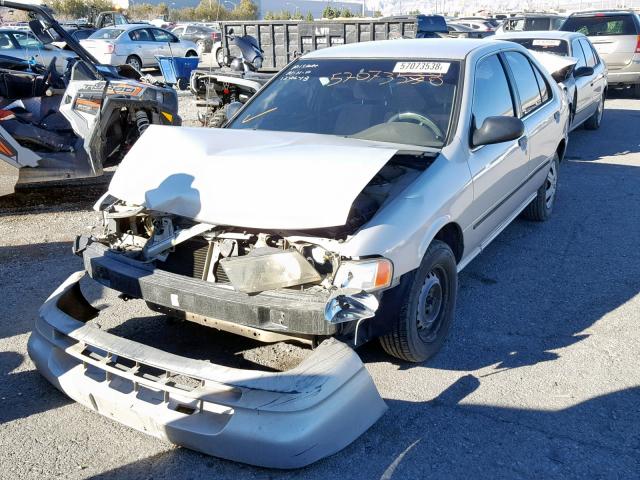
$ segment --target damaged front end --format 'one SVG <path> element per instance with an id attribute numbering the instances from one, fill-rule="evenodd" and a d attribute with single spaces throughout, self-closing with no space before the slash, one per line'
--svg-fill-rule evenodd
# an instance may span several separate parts
<path id="1" fill-rule="evenodd" d="M 270 372 L 236 369 L 170 354 L 103 331 L 89 321 L 98 314 L 81 295 L 78 282 L 85 272 L 77 272 L 62 284 L 41 307 L 40 315 L 28 344 L 29 354 L 41 374 L 74 400 L 99 413 L 145 433 L 210 455 L 260 466 L 276 468 L 295 468 L 304 466 L 342 449 L 373 425 L 386 409 L 368 373 L 355 353 L 344 344 L 332 339 L 325 341 L 299 366 L 284 372 Z"/>
<path id="2" fill-rule="evenodd" d="M 295 341 L 316 347 L 311 356 L 295 369 L 275 374 L 238 371 L 174 356 L 95 329 L 88 321 L 95 315 L 78 297 L 77 277 L 70 278 L 44 305 L 29 350 L 39 370 L 56 386 L 80 402 L 126 424 L 196 450 L 257 465 L 288 468 L 305 465 L 345 447 L 374 423 L 386 409 L 363 365 L 351 348 L 372 338 L 370 323 L 394 309 L 389 300 L 403 284 L 390 259 L 381 254 L 344 254 L 349 243 L 431 165 L 437 154 L 429 149 L 410 151 L 389 144 L 319 135 L 278 132 L 208 130 L 205 142 L 200 129 L 150 127 L 122 162 L 105 195 L 94 206 L 104 214 L 102 233 L 77 238 L 73 251 L 83 257 L 86 273 L 95 281 L 120 293 L 122 298 L 142 299 L 155 311 L 264 342 Z M 191 376 L 202 384 L 187 394 L 167 388 L 175 374 Z M 164 403 L 152 407 L 139 398 L 141 388 L 155 390 Z M 139 380 L 148 365 L 160 370 L 150 384 Z M 331 176 L 331 189 L 311 177 L 318 171 Z M 129 386 L 131 393 L 113 392 L 113 377 Z M 87 379 L 86 371 L 98 368 L 95 378 Z M 164 155 L 148 154 L 161 146 Z M 259 148 L 247 147 L 253 141 Z"/>

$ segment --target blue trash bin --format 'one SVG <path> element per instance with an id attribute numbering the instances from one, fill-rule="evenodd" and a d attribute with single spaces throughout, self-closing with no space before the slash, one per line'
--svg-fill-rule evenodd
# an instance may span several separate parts
<path id="1" fill-rule="evenodd" d="M 160 70 L 167 84 L 176 85 L 182 90 L 187 88 L 191 72 L 197 68 L 199 61 L 199 57 L 178 57 L 156 56 Z"/>

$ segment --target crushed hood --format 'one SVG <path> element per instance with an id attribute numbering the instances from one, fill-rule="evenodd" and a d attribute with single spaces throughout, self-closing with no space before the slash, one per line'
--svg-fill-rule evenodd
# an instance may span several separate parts
<path id="1" fill-rule="evenodd" d="M 383 143 L 324 135 L 289 132 L 192 128 L 151 125 L 124 158 L 110 184 L 109 193 L 119 199 L 154 210 L 175 214 L 211 224 L 271 229 L 303 229 L 345 225 L 352 204 L 359 193 L 400 147 Z"/>

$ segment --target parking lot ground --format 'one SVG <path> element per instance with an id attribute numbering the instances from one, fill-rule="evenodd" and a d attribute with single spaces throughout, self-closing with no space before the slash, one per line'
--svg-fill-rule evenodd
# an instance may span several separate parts
<path id="1" fill-rule="evenodd" d="M 553 216 L 546 224 L 517 220 L 461 273 L 457 315 L 448 343 L 436 358 L 424 365 L 407 365 L 390 360 L 374 342 L 358 350 L 390 410 L 375 425 L 345 450 L 299 471 L 283 472 L 236 464 L 172 446 L 122 426 L 70 401 L 40 376 L 26 354 L 26 343 L 40 304 L 71 272 L 81 269 L 81 261 L 70 254 L 70 242 L 76 234 L 90 231 L 99 216 L 89 208 L 103 187 L 54 191 L 48 199 L 45 194 L 23 194 L 0 199 L 0 454 L 0 478 L 146 479 L 217 478 L 381 478 L 640 478 L 640 134 L 640 101 L 619 96 L 609 99 L 602 127 L 598 132 L 574 131 L 560 177 L 559 194 Z M 194 325 L 174 323 L 148 310 L 141 301 L 115 304 L 105 326 L 153 345 L 199 356 L 226 355 L 230 361 L 287 367 L 287 359 L 305 354 L 297 346 L 266 347 Z M 114 302 L 111 292 L 95 290 L 94 302 Z"/>

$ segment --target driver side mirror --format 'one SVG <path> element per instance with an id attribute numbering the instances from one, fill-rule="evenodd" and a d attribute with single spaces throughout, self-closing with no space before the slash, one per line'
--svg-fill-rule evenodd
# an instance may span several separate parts
<path id="1" fill-rule="evenodd" d="M 524 123 L 519 119 L 514 117 L 500 116 L 487 117 L 482 125 L 473 132 L 472 139 L 472 144 L 474 147 L 511 141 L 517 139 L 523 135 L 525 130 Z"/>
<path id="2" fill-rule="evenodd" d="M 585 66 L 581 66 L 583 67 L 580 67 L 574 71 L 574 76 L 575 78 L 587 76 L 590 76 L 594 74 L 594 70 L 593 67 Z"/>

